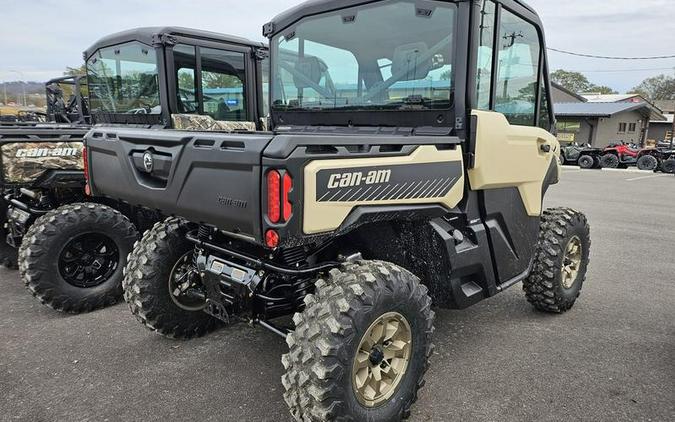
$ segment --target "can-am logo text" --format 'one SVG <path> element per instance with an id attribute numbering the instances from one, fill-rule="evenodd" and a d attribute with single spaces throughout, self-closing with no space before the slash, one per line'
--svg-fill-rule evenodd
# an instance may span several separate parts
<path id="1" fill-rule="evenodd" d="M 363 184 L 367 185 L 387 183 L 390 179 L 391 175 L 391 169 L 385 170 L 374 170 L 365 172 L 338 173 L 330 175 L 327 186 L 329 189 L 359 186 Z"/>
<path id="2" fill-rule="evenodd" d="M 18 158 L 28 158 L 51 157 L 67 157 L 74 156 L 72 157 L 79 156 L 80 150 L 76 148 L 34 148 L 30 149 L 18 149 L 15 156 Z"/>

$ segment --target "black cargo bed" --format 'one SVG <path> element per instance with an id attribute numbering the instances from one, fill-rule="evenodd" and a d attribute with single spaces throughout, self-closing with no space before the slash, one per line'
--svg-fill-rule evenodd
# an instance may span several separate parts
<path id="1" fill-rule="evenodd" d="M 211 224 L 223 230 L 257 239 L 261 238 L 260 190 L 261 180 L 261 160 L 262 152 L 271 139 L 273 135 L 243 134 L 227 134 L 144 129 L 95 128 L 86 135 L 86 143 L 89 162 L 90 185 L 93 195 L 104 196 L 129 203 L 159 210 L 166 214 L 181 216 L 193 222 Z"/>

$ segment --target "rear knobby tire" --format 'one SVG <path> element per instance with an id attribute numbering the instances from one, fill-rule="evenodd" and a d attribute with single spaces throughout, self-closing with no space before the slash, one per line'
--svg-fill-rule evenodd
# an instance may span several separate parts
<path id="1" fill-rule="evenodd" d="M 582 213 L 566 208 L 555 208 L 545 210 L 541 220 L 540 230 L 533 269 L 528 278 L 524 280 L 523 286 L 527 299 L 537 310 L 555 313 L 562 313 L 571 309 L 580 294 L 585 278 L 589 259 L 590 243 L 590 229 L 586 218 Z M 563 268 L 568 263 L 567 248 L 577 239 L 581 248 L 580 258 L 575 277 L 569 281 L 565 280 Z"/>
<path id="2" fill-rule="evenodd" d="M 285 389 L 284 398 L 294 418 L 299 421 L 397 421 L 408 417 L 418 391 L 424 384 L 424 375 L 428 368 L 433 349 L 432 340 L 434 315 L 427 290 L 413 274 L 393 264 L 380 261 L 359 261 L 331 270 L 327 276 L 317 281 L 315 294 L 305 297 L 305 311 L 294 315 L 296 329 L 286 337 L 290 351 L 281 359 L 287 373 L 281 378 Z M 354 389 L 353 372 L 356 355 L 364 334 L 373 328 L 373 322 L 387 315 L 402 315 L 409 324 L 411 343 L 408 363 L 390 397 L 384 397 L 376 407 L 364 405 Z"/>
<path id="3" fill-rule="evenodd" d="M 600 164 L 602 168 L 609 168 L 614 169 L 619 168 L 620 164 L 620 161 L 617 155 L 610 153 L 603 155 L 600 160 Z"/>
<path id="4" fill-rule="evenodd" d="M 187 310 L 178 306 L 171 296 L 169 280 L 174 267 L 179 260 L 194 249 L 194 245 L 187 240 L 188 225 L 183 219 L 169 218 L 164 221 L 156 223 L 136 244 L 129 256 L 123 283 L 124 298 L 134 316 L 147 328 L 165 336 L 178 339 L 188 339 L 205 335 L 221 325 L 220 321 L 201 310 Z"/>
<path id="5" fill-rule="evenodd" d="M 69 313 L 84 313 L 117 303 L 122 295 L 122 277 L 127 254 L 130 252 L 137 237 L 137 232 L 133 224 L 117 210 L 104 205 L 93 203 L 75 203 L 60 207 L 38 218 L 25 235 L 19 250 L 19 266 L 20 274 L 26 286 L 40 302 L 58 311 Z M 66 248 L 79 238 L 91 235 L 106 239 L 115 250 L 106 251 L 110 256 L 109 274 L 89 287 L 82 287 L 69 282 L 64 272 L 62 257 Z M 86 276 L 81 282 L 87 284 Z M 91 255 L 94 251 L 83 251 Z"/>

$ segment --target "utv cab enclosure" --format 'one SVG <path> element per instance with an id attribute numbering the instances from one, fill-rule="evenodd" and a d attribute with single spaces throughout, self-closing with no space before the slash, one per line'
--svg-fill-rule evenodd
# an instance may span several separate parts
<path id="1" fill-rule="evenodd" d="M 267 66 L 267 48 L 265 44 L 230 35 L 179 27 L 147 27 L 116 33 L 100 40 L 84 52 L 90 89 L 90 100 L 94 124 L 135 125 L 181 129 L 219 130 L 223 131 L 260 129 L 266 113 L 262 90 L 263 68 Z"/>
<path id="2" fill-rule="evenodd" d="M 273 131 L 254 134 L 226 134 L 99 127 L 86 136 L 91 192 L 173 216 L 147 232 L 131 254 L 125 277 L 125 298 L 136 317 L 150 329 L 172 337 L 188 338 L 205 333 L 222 323 L 238 318 L 256 322 L 286 337 L 290 350 L 283 358 L 285 398 L 297 420 L 398 420 L 408 416 L 432 353 L 433 314 L 429 305 L 463 309 L 522 281 L 528 298 L 538 310 L 563 313 L 573 306 L 584 280 L 590 242 L 585 216 L 568 208 L 542 210 L 543 195 L 559 178 L 559 144 L 550 131 L 554 126 L 543 29 L 536 13 L 521 1 L 312 0 L 285 12 L 263 27 L 270 42 L 270 116 Z M 292 327 L 271 320 L 294 313 Z"/>

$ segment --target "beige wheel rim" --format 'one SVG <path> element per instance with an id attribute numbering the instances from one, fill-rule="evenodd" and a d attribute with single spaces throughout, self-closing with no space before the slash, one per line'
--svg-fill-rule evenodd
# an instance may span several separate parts
<path id="1" fill-rule="evenodd" d="M 372 323 L 361 340 L 354 359 L 352 375 L 352 383 L 355 394 L 359 402 L 366 407 L 375 407 L 387 401 L 395 393 L 407 370 L 412 350 L 412 334 L 410 325 L 404 316 L 396 312 L 390 312 L 381 316 Z"/>
<path id="2" fill-rule="evenodd" d="M 582 259 L 582 249 L 581 240 L 575 235 L 568 243 L 565 249 L 565 254 L 563 259 L 561 275 L 562 273 L 562 284 L 564 288 L 569 289 L 573 286 L 577 279 Z"/>

